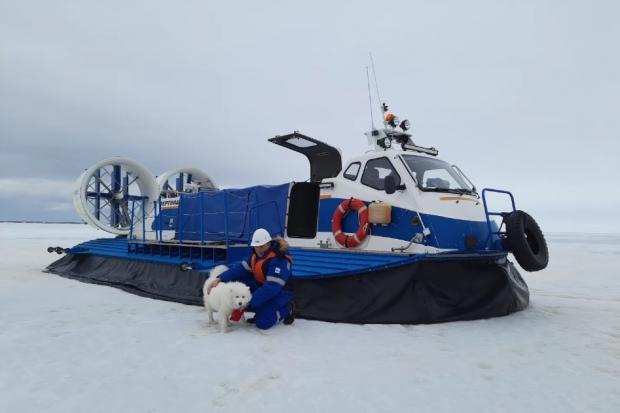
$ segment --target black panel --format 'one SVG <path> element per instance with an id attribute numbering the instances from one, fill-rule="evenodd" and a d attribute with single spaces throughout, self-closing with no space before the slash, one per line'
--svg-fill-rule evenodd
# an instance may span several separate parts
<path id="1" fill-rule="evenodd" d="M 297 183 L 293 184 L 290 194 L 288 214 L 287 235 L 294 238 L 315 238 L 317 231 L 320 194 L 319 184 L 308 182 L 303 183 Z"/>

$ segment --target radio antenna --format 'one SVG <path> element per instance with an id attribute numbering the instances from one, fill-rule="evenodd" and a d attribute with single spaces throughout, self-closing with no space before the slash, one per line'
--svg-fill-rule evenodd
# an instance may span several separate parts
<path id="1" fill-rule="evenodd" d="M 372 107 L 372 101 L 371 90 L 369 74 L 368 66 L 366 66 L 366 73 L 368 90 L 369 102 L 370 113 L 371 125 L 371 130 L 375 130 L 374 123 L 374 117 Z"/>
<path id="2" fill-rule="evenodd" d="M 373 58 L 372 53 L 369 53 L 370 55 L 371 64 L 373 73 L 374 80 L 376 88 L 377 96 L 379 100 L 380 108 L 381 113 L 385 113 L 387 109 L 382 101 L 380 96 L 378 83 L 377 80 L 375 67 Z"/>

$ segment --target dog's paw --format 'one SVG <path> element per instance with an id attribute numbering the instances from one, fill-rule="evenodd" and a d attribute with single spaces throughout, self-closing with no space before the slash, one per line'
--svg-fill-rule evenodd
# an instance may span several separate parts
<path id="1" fill-rule="evenodd" d="M 228 324 L 220 323 L 219 326 L 219 331 L 222 333 L 227 333 L 229 331 L 230 327 L 230 325 Z"/>

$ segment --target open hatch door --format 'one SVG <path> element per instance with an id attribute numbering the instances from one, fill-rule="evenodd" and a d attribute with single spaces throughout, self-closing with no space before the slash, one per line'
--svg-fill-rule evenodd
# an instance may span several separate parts
<path id="1" fill-rule="evenodd" d="M 307 157 L 310 163 L 310 181 L 319 183 L 322 179 L 336 177 L 342 168 L 342 164 L 341 155 L 339 150 L 325 143 L 295 131 L 290 134 L 270 138 L 269 141 L 276 144 L 304 155 Z"/>

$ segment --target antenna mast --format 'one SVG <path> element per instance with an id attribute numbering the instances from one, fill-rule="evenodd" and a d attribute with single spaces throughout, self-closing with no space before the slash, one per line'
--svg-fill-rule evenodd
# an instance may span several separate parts
<path id="1" fill-rule="evenodd" d="M 371 121 L 371 130 L 375 129 L 374 123 L 374 119 L 372 107 L 372 100 L 370 82 L 369 75 L 368 66 L 366 66 L 366 71 L 367 81 L 369 100 L 370 115 Z"/>
<path id="2" fill-rule="evenodd" d="M 380 113 L 382 113 L 382 118 L 384 117 L 383 116 L 387 110 L 387 108 L 384 103 L 381 99 L 377 80 L 375 67 L 373 58 L 372 53 L 369 53 L 370 55 L 371 64 L 373 73 L 374 80 L 376 88 L 377 96 L 379 101 L 380 107 Z"/>

